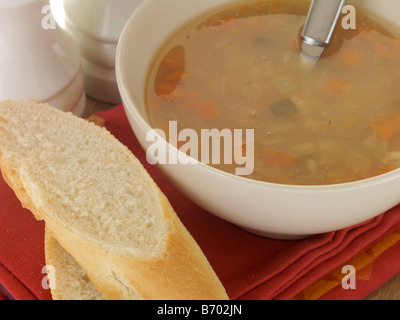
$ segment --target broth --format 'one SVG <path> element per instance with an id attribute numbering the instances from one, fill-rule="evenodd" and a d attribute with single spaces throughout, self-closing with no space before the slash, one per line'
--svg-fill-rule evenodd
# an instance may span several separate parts
<path id="1" fill-rule="evenodd" d="M 275 183 L 297 185 L 326 185 L 360 180 L 400 168 L 400 43 L 398 30 L 357 9 L 357 30 L 345 30 L 339 26 L 330 49 L 326 50 L 318 63 L 311 72 L 304 69 L 299 56 L 300 36 L 309 7 L 309 1 L 259 1 L 255 3 L 239 3 L 196 18 L 176 32 L 160 50 L 150 71 L 146 93 L 148 114 L 152 127 L 162 129 L 168 134 L 169 121 L 177 121 L 179 130 L 190 128 L 199 132 L 203 129 L 255 129 L 254 160 L 254 171 L 248 178 Z M 212 165 L 228 173 L 234 173 L 235 166 L 231 164 Z"/>

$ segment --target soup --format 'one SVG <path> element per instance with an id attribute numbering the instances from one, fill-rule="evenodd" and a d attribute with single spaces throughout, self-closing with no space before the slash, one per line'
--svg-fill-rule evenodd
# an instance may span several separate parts
<path id="1" fill-rule="evenodd" d="M 398 30 L 366 13 L 357 10 L 357 29 L 345 30 L 339 26 L 332 43 L 312 70 L 305 69 L 300 59 L 300 36 L 309 7 L 309 1 L 259 1 L 255 3 L 238 3 L 198 17 L 177 31 L 162 48 L 155 59 L 149 74 L 146 94 L 148 115 L 152 126 L 163 130 L 168 135 L 169 122 L 176 120 L 179 130 L 190 128 L 200 133 L 202 129 L 254 129 L 254 170 L 248 178 L 274 183 L 298 185 L 326 185 L 361 180 L 393 170 L 400 167 L 400 38 Z M 216 168 L 231 173 L 235 172 L 235 164 L 213 164 Z"/>

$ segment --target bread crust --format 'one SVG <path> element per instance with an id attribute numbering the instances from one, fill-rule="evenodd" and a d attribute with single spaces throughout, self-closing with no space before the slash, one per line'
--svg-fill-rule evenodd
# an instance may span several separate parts
<path id="1" fill-rule="evenodd" d="M 165 251 L 162 256 L 150 259 L 139 259 L 133 255 L 121 252 L 108 251 L 99 244 L 87 239 L 73 231 L 69 227 L 58 223 L 46 212 L 42 210 L 35 200 L 33 192 L 29 188 L 28 183 L 24 183 L 17 166 L 4 160 L 0 151 L 0 165 L 4 179 L 13 190 L 24 207 L 32 212 L 37 220 L 44 220 L 50 233 L 71 256 L 76 260 L 86 273 L 93 284 L 108 300 L 128 300 L 133 299 L 160 300 L 225 300 L 229 299 L 223 286 L 198 245 L 179 219 L 165 196 L 155 183 L 157 195 L 163 211 L 164 218 L 170 224 L 172 231 L 168 234 Z"/>
<path id="2" fill-rule="evenodd" d="M 49 283 L 53 300 L 105 300 L 105 296 L 95 288 L 83 270 L 78 264 L 75 259 L 68 254 L 54 238 L 50 234 L 46 227 L 45 230 L 45 257 Z"/>

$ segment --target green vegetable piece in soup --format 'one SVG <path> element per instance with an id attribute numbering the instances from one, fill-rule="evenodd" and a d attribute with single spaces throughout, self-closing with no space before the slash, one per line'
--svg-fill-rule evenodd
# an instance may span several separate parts
<path id="1" fill-rule="evenodd" d="M 288 98 L 284 98 L 284 99 L 278 101 L 273 104 L 269 107 L 272 112 L 276 117 L 281 118 L 286 118 L 291 116 L 297 113 L 299 110 L 297 106 L 292 100 Z"/>

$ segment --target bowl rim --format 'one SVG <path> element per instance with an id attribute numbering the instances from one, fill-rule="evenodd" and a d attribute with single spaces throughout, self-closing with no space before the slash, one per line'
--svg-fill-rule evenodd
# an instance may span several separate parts
<path id="1" fill-rule="evenodd" d="M 238 183 L 250 185 L 260 188 L 269 189 L 282 190 L 292 192 L 310 192 L 314 193 L 342 191 L 365 188 L 380 184 L 389 182 L 400 178 L 400 167 L 392 171 L 367 178 L 348 182 L 332 184 L 316 185 L 296 185 L 275 183 L 248 178 L 223 171 L 201 162 L 187 155 L 172 145 L 165 139 L 156 132 L 155 133 L 158 139 L 167 145 L 169 150 L 176 152 L 181 156 L 198 161 L 195 165 L 199 166 L 211 174 L 222 176 L 224 178 Z M 130 27 L 137 17 L 142 14 L 142 7 L 144 7 L 146 0 L 140 4 L 127 21 L 122 31 L 117 45 L 115 66 L 116 78 L 122 101 L 122 104 L 126 112 L 131 114 L 133 119 L 137 122 L 140 128 L 144 128 L 147 132 L 155 129 L 144 118 L 137 108 L 130 95 L 125 75 L 124 61 L 123 57 L 127 43 L 130 41 L 127 35 L 130 31 Z M 156 52 L 152 52 L 152 58 L 154 58 Z M 163 43 L 159 43 L 159 49 Z M 179 165 L 186 165 L 184 164 L 176 164 Z"/>

